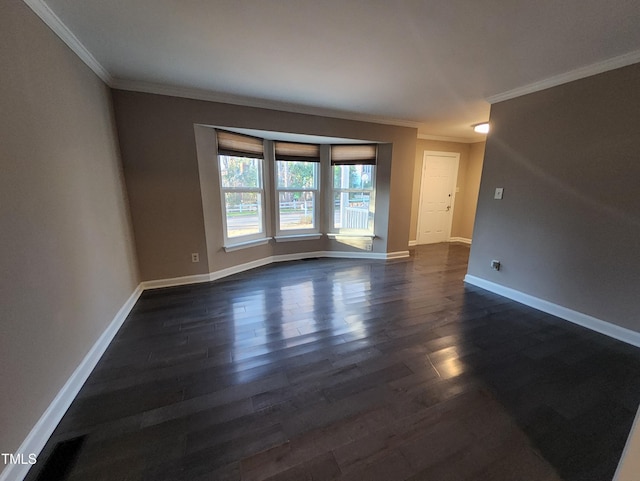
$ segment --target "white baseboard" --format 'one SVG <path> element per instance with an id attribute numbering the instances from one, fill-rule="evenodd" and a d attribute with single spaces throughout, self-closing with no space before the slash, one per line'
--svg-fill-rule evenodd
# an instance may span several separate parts
<path id="1" fill-rule="evenodd" d="M 141 284 L 142 290 L 154 289 L 168 287 L 192 284 L 203 282 L 207 282 L 211 280 L 209 274 L 200 274 L 198 275 L 194 275 L 147 281 L 143 281 Z"/>
<path id="2" fill-rule="evenodd" d="M 335 251 L 322 251 L 311 257 L 343 258 L 354 259 L 367 259 L 388 260 L 407 257 L 410 256 L 408 249 L 407 251 L 401 251 L 386 253 L 376 253 L 367 251 L 361 252 Z"/>
<path id="3" fill-rule="evenodd" d="M 629 344 L 640 347 L 640 333 L 585 314 L 539 298 L 530 295 L 514 289 L 471 275 L 466 274 L 464 281 L 465 282 L 508 298 L 592 330 Z"/>
<path id="4" fill-rule="evenodd" d="M 264 266 L 269 264 L 273 262 L 273 256 L 268 256 L 270 257 L 260 259 L 246 263 L 234 266 L 228 268 L 213 272 L 209 273 L 209 280 L 212 281 L 243 272 L 252 269 Z"/>
<path id="5" fill-rule="evenodd" d="M 398 251 L 394 252 L 388 253 L 386 255 L 386 260 L 397 259 L 410 257 L 410 255 L 409 251 Z"/>
<path id="6" fill-rule="evenodd" d="M 253 269 L 274 263 L 322 257 L 329 258 L 368 259 L 389 260 L 410 257 L 409 251 L 400 251 L 387 253 L 361 252 L 337 251 L 314 251 L 312 252 L 305 252 L 272 256 L 267 257 L 205 274 L 148 281 L 141 282 L 143 290 L 177 286 L 211 281 L 216 280 Z"/>
<path id="7" fill-rule="evenodd" d="M 449 240 L 449 242 L 456 242 L 463 243 L 469 245 L 471 245 L 472 241 L 472 239 L 461 237 L 451 237 Z"/>
<path id="8" fill-rule="evenodd" d="M 139 285 L 127 300 L 78 366 L 35 425 L 31 430 L 21 445 L 15 452 L 27 455 L 32 453 L 39 455 L 60 421 L 68 409 L 116 334 L 143 291 L 143 287 Z M 31 467 L 29 464 L 8 464 L 0 475 L 0 481 L 12 481 L 24 479 Z"/>
<path id="9" fill-rule="evenodd" d="M 107 327 L 43 414 L 16 452 L 24 454 L 39 454 L 109 345 L 138 299 L 144 290 L 192 284 L 211 281 L 273 263 L 320 257 L 344 258 L 379 259 L 383 260 L 409 257 L 409 251 L 385 253 L 332 251 L 316 251 L 272 256 L 206 274 L 147 281 L 140 283 Z M 8 481 L 23 480 L 32 465 L 8 464 L 0 475 L 0 481 Z"/>
<path id="10" fill-rule="evenodd" d="M 472 240 L 467 238 L 459 237 L 450 237 L 448 242 L 456 242 L 463 243 L 469 245 L 471 245 Z M 419 245 L 417 240 L 410 240 L 408 244 L 409 247 L 413 247 Z"/>

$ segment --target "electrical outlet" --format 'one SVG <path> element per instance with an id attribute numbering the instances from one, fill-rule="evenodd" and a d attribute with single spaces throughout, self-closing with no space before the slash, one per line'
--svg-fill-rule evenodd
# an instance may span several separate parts
<path id="1" fill-rule="evenodd" d="M 494 195 L 494 199 L 499 200 L 500 200 L 503 198 L 503 194 L 504 188 L 496 188 L 495 191 Z"/>
<path id="2" fill-rule="evenodd" d="M 491 263 L 491 267 L 493 270 L 500 271 L 501 267 L 501 262 L 497 260 L 492 260 Z"/>
<path id="3" fill-rule="evenodd" d="M 192 263 L 198 263 L 199 261 L 199 253 L 192 253 L 191 255 L 191 259 Z"/>

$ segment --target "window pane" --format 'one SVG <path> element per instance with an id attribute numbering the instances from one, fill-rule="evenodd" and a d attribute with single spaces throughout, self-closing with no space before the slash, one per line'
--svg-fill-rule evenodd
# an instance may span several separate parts
<path id="1" fill-rule="evenodd" d="M 315 229 L 315 223 L 314 209 L 315 203 L 315 192 L 280 192 L 279 195 L 280 230 L 309 229 Z"/>
<path id="2" fill-rule="evenodd" d="M 229 238 L 259 233 L 263 232 L 262 219 L 262 194 L 250 192 L 234 192 L 232 193 L 225 193 L 225 201 L 227 225 L 227 237 Z"/>
<path id="3" fill-rule="evenodd" d="M 261 167 L 262 159 L 249 158 L 221 155 L 218 156 L 222 182 L 222 186 L 226 188 L 261 188 Z"/>
<path id="4" fill-rule="evenodd" d="M 376 166 L 368 165 L 337 165 L 333 167 L 333 179 L 335 189 L 360 189 L 373 190 L 373 170 Z"/>
<path id="5" fill-rule="evenodd" d="M 277 188 L 303 189 L 316 189 L 317 185 L 317 162 L 293 161 L 276 161 L 277 175 Z"/>
<path id="6" fill-rule="evenodd" d="M 334 194 L 334 228 L 338 229 L 361 230 L 372 232 L 373 228 L 373 212 L 370 211 L 370 204 L 371 194 L 368 192 L 338 192 Z"/>

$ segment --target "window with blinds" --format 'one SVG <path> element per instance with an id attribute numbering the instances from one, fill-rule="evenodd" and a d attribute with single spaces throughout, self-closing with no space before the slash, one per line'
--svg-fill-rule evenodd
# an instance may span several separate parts
<path id="1" fill-rule="evenodd" d="M 262 238 L 266 237 L 265 226 L 264 199 L 264 143 L 262 139 L 225 131 L 217 130 L 218 160 L 223 210 L 225 244 L 238 240 L 243 241 Z"/>
<path id="2" fill-rule="evenodd" d="M 320 145 L 284 142 L 275 142 L 275 175 L 277 234 L 282 235 L 301 233 L 313 233 L 319 231 L 318 193 L 320 186 Z"/>
<path id="3" fill-rule="evenodd" d="M 377 146 L 370 144 L 361 145 L 331 145 L 331 163 L 333 183 L 332 188 L 332 232 L 348 234 L 364 234 L 373 235 L 374 229 L 375 199 L 375 168 L 377 157 Z"/>
<path id="4" fill-rule="evenodd" d="M 344 145 L 340 144 L 331 146 L 331 165 L 375 165 L 377 158 L 377 146 L 373 144 Z"/>
<path id="5" fill-rule="evenodd" d="M 376 144 L 336 144 L 326 150 L 330 155 L 321 159 L 321 144 L 272 140 L 266 141 L 262 138 L 216 128 L 217 150 L 217 162 L 222 200 L 225 248 L 235 249 L 266 242 L 271 237 L 281 240 L 291 240 L 317 238 L 323 233 L 370 236 L 374 234 L 375 195 L 375 178 L 378 149 Z M 265 144 L 271 149 L 265 153 Z"/>

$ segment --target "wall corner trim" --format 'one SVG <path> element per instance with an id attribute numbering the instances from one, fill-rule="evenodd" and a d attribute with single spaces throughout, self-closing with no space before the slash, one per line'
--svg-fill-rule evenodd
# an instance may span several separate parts
<path id="1" fill-rule="evenodd" d="M 621 341 L 640 348 L 640 333 L 562 306 L 496 283 L 468 274 L 464 277 L 464 282 L 516 301 L 539 310 Z"/>
<path id="2" fill-rule="evenodd" d="M 409 247 L 413 247 L 418 245 L 417 240 L 409 240 L 408 245 Z"/>
<path id="3" fill-rule="evenodd" d="M 37 422 L 18 449 L 16 453 L 34 453 L 39 455 L 52 434 L 73 401 L 122 325 L 143 291 L 142 285 L 138 285 L 134 291 L 123 305 L 80 363 Z M 11 481 L 24 479 L 32 465 L 8 464 L 0 475 L 0 481 Z"/>

